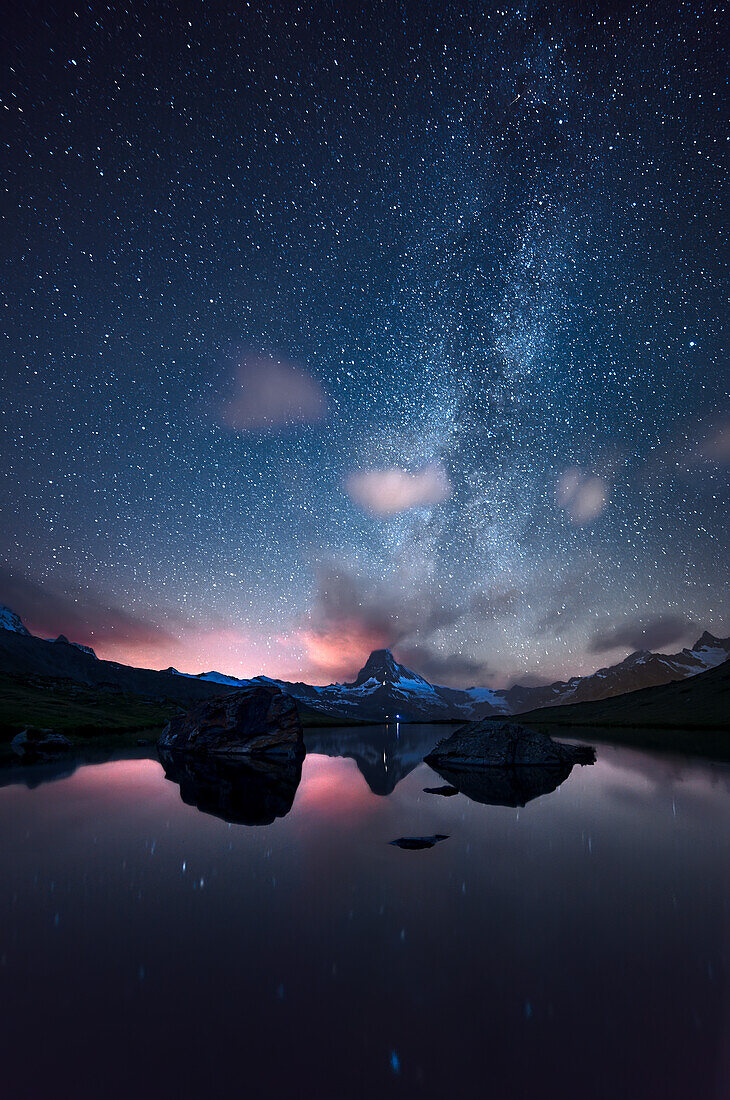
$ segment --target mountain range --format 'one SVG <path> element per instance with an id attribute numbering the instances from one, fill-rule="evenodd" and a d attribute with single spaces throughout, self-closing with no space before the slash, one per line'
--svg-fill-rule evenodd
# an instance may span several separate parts
<path id="1" fill-rule="evenodd" d="M 431 684 L 417 673 L 398 663 L 389 649 L 373 651 L 353 682 L 319 687 L 300 682 L 295 683 L 263 677 L 241 680 L 214 672 L 201 674 L 194 678 L 233 687 L 256 682 L 274 683 L 309 707 L 332 718 L 377 722 L 399 720 L 406 722 L 475 720 L 494 715 L 513 715 L 537 709 L 598 700 L 691 677 L 719 665 L 730 657 L 730 638 L 720 639 L 705 631 L 691 648 L 671 655 L 638 650 L 616 665 L 600 669 L 593 674 L 536 687 L 516 685 L 508 689 L 469 688 L 459 689 Z"/>
<path id="2" fill-rule="evenodd" d="M 152 697 L 191 702 L 210 694 L 256 683 L 274 684 L 297 699 L 304 708 L 331 721 L 381 722 L 386 721 L 420 722 L 476 720 L 493 715 L 508 715 L 569 704 L 591 702 L 692 677 L 718 665 L 730 658 L 730 638 L 720 639 L 705 631 L 692 647 L 671 655 L 638 650 L 616 664 L 586 675 L 542 686 L 516 685 L 508 689 L 471 688 L 461 689 L 431 684 L 417 673 L 398 663 L 389 649 L 374 650 L 353 681 L 320 686 L 263 677 L 241 679 L 213 671 L 196 675 L 179 672 L 171 667 L 161 672 L 98 659 L 91 648 L 70 642 L 62 635 L 52 641 L 36 638 L 28 632 L 19 616 L 8 608 L 0 607 L 0 671 L 13 675 L 61 678 L 105 689 L 132 692 Z"/>
<path id="3" fill-rule="evenodd" d="M 36 680 L 52 689 L 52 683 L 64 681 L 112 694 L 127 693 L 156 700 L 169 700 L 189 705 L 224 689 L 217 685 L 154 670 L 137 668 L 119 663 L 99 659 L 90 647 L 70 642 L 64 635 L 48 640 L 31 635 L 18 616 L 7 608 L 0 606 L 0 674 L 18 680 Z"/>
<path id="4" fill-rule="evenodd" d="M 685 679 L 601 699 L 554 707 L 541 708 L 521 715 L 521 719 L 528 724 L 571 726 L 629 727 L 633 725 L 644 728 L 689 730 L 693 729 L 730 731 L 730 660 L 691 678 L 689 683 Z"/>

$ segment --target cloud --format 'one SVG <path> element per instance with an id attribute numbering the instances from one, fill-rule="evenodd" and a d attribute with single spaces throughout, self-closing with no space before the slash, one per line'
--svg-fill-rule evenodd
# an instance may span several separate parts
<path id="1" fill-rule="evenodd" d="M 517 685 L 527 688 L 542 687 L 550 685 L 560 678 L 558 675 L 547 676 L 543 674 L 518 671 L 509 675 L 502 686 L 509 688 Z"/>
<path id="2" fill-rule="evenodd" d="M 495 590 L 490 593 L 478 592 L 450 602 L 442 597 L 433 598 L 426 585 L 417 583 L 405 590 L 399 585 L 370 581 L 339 565 L 329 565 L 319 571 L 313 619 L 323 629 L 337 628 L 345 624 L 358 624 L 358 633 L 378 639 L 377 645 L 392 645 L 416 632 L 423 634 L 452 626 L 465 615 L 472 613 L 484 620 L 499 618 L 513 610 L 521 596 L 517 589 Z"/>
<path id="3" fill-rule="evenodd" d="M 418 586 L 404 590 L 395 584 L 367 580 L 343 566 L 331 564 L 319 569 L 314 603 L 310 616 L 301 624 L 298 635 L 312 663 L 322 674 L 345 678 L 358 670 L 372 649 L 393 646 L 417 633 L 423 635 L 452 625 L 464 614 L 465 606 L 458 604 L 451 605 L 431 596 L 427 590 Z"/>
<path id="4" fill-rule="evenodd" d="M 459 654 L 442 654 L 425 645 L 415 645 L 398 648 L 399 659 L 406 665 L 433 683 L 457 687 L 462 687 L 486 682 L 487 677 L 491 674 L 484 663 Z"/>
<path id="5" fill-rule="evenodd" d="M 221 419 L 226 426 L 236 431 L 263 431 L 287 425 L 317 422 L 325 416 L 327 409 L 327 398 L 319 382 L 297 365 L 274 357 L 261 355 L 246 357 L 239 366 L 233 387 L 221 410 Z"/>
<path id="6" fill-rule="evenodd" d="M 319 675 L 335 680 L 347 679 L 361 667 L 369 653 L 373 650 L 390 644 L 379 633 L 370 633 L 367 627 L 355 619 L 349 621 L 344 620 L 336 626 L 324 630 L 317 627 L 301 630 L 297 638 L 304 646 L 309 660 L 315 671 L 315 676 Z"/>
<path id="7" fill-rule="evenodd" d="M 573 562 L 561 577 L 559 564 L 554 562 L 552 568 L 546 567 L 545 578 L 538 578 L 539 586 L 530 593 L 530 602 L 539 610 L 534 623 L 535 636 L 541 637 L 546 634 L 563 635 L 584 618 L 589 609 L 595 606 L 601 588 L 601 584 L 588 559 L 580 559 Z"/>
<path id="8" fill-rule="evenodd" d="M 557 482 L 555 497 L 557 505 L 565 510 L 573 523 L 581 527 L 597 518 L 605 510 L 609 497 L 609 486 L 603 478 L 589 474 L 578 467 L 572 467 L 563 472 Z"/>
<path id="9" fill-rule="evenodd" d="M 353 573 L 344 567 L 332 565 L 322 570 L 319 575 L 315 613 L 321 625 L 329 626 L 356 621 L 366 634 L 379 635 L 385 645 L 393 644 L 417 630 L 426 632 L 452 625 L 464 613 L 461 605 L 450 606 L 431 598 L 427 592 L 418 588 L 408 593 L 385 582 L 374 583 Z"/>
<path id="10" fill-rule="evenodd" d="M 643 469 L 647 481 L 676 476 L 695 490 L 715 492 L 717 468 L 730 465 L 730 413 L 725 410 L 714 417 L 702 421 L 686 418 L 676 424 L 665 437 L 661 446 L 652 451 L 645 461 Z"/>
<path id="11" fill-rule="evenodd" d="M 655 650 L 687 638 L 694 625 L 683 616 L 667 614 L 643 621 L 637 619 L 629 620 L 617 627 L 597 632 L 589 642 L 588 653 L 600 653 L 619 648 L 625 648 L 631 651 L 642 650 Z"/>
<path id="12" fill-rule="evenodd" d="M 346 488 L 351 499 L 367 511 L 375 515 L 390 516 L 415 507 L 431 506 L 443 502 L 451 495 L 452 488 L 447 473 L 440 464 L 432 463 L 419 471 L 411 472 L 396 467 L 354 472 L 346 478 Z"/>
<path id="13" fill-rule="evenodd" d="M 515 589 L 496 589 L 490 593 L 479 592 L 450 601 L 431 593 L 428 586 L 417 579 L 405 585 L 396 582 L 372 581 L 339 564 L 329 564 L 319 569 L 314 603 L 309 617 L 300 625 L 295 637 L 303 646 L 316 675 L 346 679 L 356 672 L 374 648 L 396 648 L 405 662 L 412 657 L 420 663 L 414 669 L 441 683 L 463 685 L 478 678 L 482 683 L 487 672 L 484 664 L 455 654 L 443 657 L 422 641 L 437 631 L 447 629 L 467 615 L 473 614 L 483 621 L 498 619 L 513 610 L 521 594 Z"/>

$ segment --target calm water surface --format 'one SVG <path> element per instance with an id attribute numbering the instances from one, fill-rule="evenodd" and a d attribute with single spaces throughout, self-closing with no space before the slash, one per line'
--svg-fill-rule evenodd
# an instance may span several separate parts
<path id="1" fill-rule="evenodd" d="M 311 733 L 301 774 L 253 775 L 183 769 L 144 757 L 81 766 L 65 777 L 48 767 L 2 773 L 0 795 L 0 961 L 2 1093 L 10 1098 L 195 1097 L 402 1097 L 721 1098 L 730 1090 L 729 867 L 730 773 L 727 767 L 624 749 L 599 747 L 597 763 L 551 781 L 509 778 L 449 796 L 423 792 L 446 782 L 420 761 L 446 728 L 401 727 L 399 739 L 376 728 Z M 406 851 L 388 844 L 395 838 L 439 833 L 449 836 L 430 850 Z"/>

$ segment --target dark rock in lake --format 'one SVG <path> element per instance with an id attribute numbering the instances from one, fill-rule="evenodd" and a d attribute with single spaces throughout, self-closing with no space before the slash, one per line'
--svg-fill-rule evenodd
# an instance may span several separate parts
<path id="1" fill-rule="evenodd" d="M 491 766 L 487 768 L 461 769 L 452 770 L 442 765 L 434 768 L 441 777 L 455 786 L 443 789 L 463 794 L 472 801 L 488 805 L 499 805 L 513 807 L 522 807 L 532 800 L 555 791 L 568 777 L 572 770 L 573 764 L 508 767 Z"/>
<path id="2" fill-rule="evenodd" d="M 486 721 L 465 725 L 440 742 L 425 759 L 427 763 L 452 769 L 533 767 L 579 763 L 586 764 L 595 762 L 595 750 L 587 746 L 575 746 L 553 741 L 549 736 L 516 723 L 504 721 Z"/>
<path id="3" fill-rule="evenodd" d="M 407 850 L 418 850 L 429 849 L 439 842 L 449 838 L 447 834 L 434 834 L 434 835 L 422 837 L 404 837 L 388 842 L 392 845 Z"/>
<path id="4" fill-rule="evenodd" d="M 426 793 L 448 797 L 456 795 L 460 793 L 458 788 L 450 784 L 437 787 L 429 787 L 423 788 L 425 794 Z"/>
<path id="5" fill-rule="evenodd" d="M 183 802 L 229 823 L 252 826 L 272 824 L 275 819 L 284 817 L 291 809 L 301 777 L 302 759 L 284 759 L 280 760 L 253 758 L 246 760 L 176 753 L 161 749 L 160 756 L 167 779 L 178 784 Z"/>
<path id="6" fill-rule="evenodd" d="M 267 755 L 301 758 L 305 754 L 301 722 L 295 700 L 275 686 L 255 685 L 206 700 L 183 715 L 173 718 L 164 729 L 158 744 L 160 748 L 178 752 L 249 757 Z"/>
<path id="7" fill-rule="evenodd" d="M 11 742 L 11 748 L 17 755 L 28 758 L 38 757 L 43 758 L 68 751 L 72 747 L 71 743 L 66 737 L 51 730 L 43 729 L 27 728 L 15 736 Z"/>

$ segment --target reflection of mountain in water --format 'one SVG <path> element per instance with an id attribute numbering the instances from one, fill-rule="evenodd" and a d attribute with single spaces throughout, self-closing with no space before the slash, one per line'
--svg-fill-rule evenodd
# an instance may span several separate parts
<path id="1" fill-rule="evenodd" d="M 301 761 L 250 759 L 245 762 L 212 756 L 196 756 L 160 750 L 160 757 L 167 778 L 179 785 L 182 802 L 231 823 L 249 825 L 269 825 L 277 818 L 286 816 L 291 809 L 301 778 Z"/>
<path id="2" fill-rule="evenodd" d="M 458 726 L 454 725 L 412 724 L 310 729 L 305 730 L 306 751 L 333 757 L 346 757 L 354 760 L 372 792 L 382 796 L 390 795 L 400 781 L 422 762 L 424 755 L 431 750 L 435 741 Z"/>
<path id="3" fill-rule="evenodd" d="M 444 780 L 473 801 L 488 805 L 500 805 L 514 807 L 523 807 L 531 800 L 555 791 L 570 774 L 573 764 L 506 767 L 492 767 L 470 770 L 454 770 L 440 766 L 434 769 Z"/>

